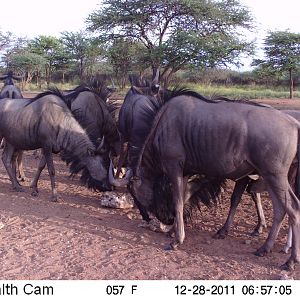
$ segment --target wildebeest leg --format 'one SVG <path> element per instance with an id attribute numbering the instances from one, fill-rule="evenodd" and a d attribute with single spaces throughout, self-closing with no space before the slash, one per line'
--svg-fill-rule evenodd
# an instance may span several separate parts
<path id="1" fill-rule="evenodd" d="M 295 264 L 300 262 L 300 234 L 299 236 L 300 228 L 300 202 L 299 200 L 294 193 L 291 187 L 289 185 L 289 194 L 290 198 L 287 198 L 284 204 L 289 218 L 290 227 L 292 232 L 292 242 L 291 255 L 287 262 L 281 266 L 284 269 L 290 270 L 294 270 Z"/>
<path id="2" fill-rule="evenodd" d="M 272 226 L 270 230 L 269 234 L 265 242 L 254 254 L 258 256 L 263 256 L 270 252 L 273 246 L 278 234 L 281 224 L 286 212 L 285 206 L 287 201 L 290 202 L 291 198 L 290 194 L 288 190 L 289 188 L 289 184 L 287 178 L 283 178 L 286 176 L 277 177 L 272 175 L 268 176 L 265 176 L 265 180 L 268 185 L 269 193 L 272 201 L 273 207 L 273 219 Z"/>
<path id="3" fill-rule="evenodd" d="M 2 160 L 4 165 L 6 169 L 10 179 L 12 183 L 13 189 L 19 192 L 23 192 L 24 190 L 19 183 L 16 177 L 16 156 L 17 152 L 13 146 L 6 142 L 5 143 L 5 144 L 2 155 Z"/>
<path id="4" fill-rule="evenodd" d="M 30 186 L 32 188 L 32 192 L 31 195 L 34 196 L 38 196 L 38 189 L 37 187 L 39 178 L 42 171 L 45 168 L 46 162 L 45 156 L 43 155 L 40 161 L 34 178 Z"/>
<path id="5" fill-rule="evenodd" d="M 58 198 L 57 193 L 56 185 L 55 180 L 55 168 L 54 168 L 52 152 L 52 151 L 47 149 L 45 150 L 44 151 L 44 155 L 47 165 L 51 183 L 52 193 L 52 201 L 55 202 L 56 202 Z"/>
<path id="6" fill-rule="evenodd" d="M 22 161 L 23 151 L 19 151 L 16 157 L 16 164 L 17 176 L 19 181 L 24 181 L 22 182 L 26 181 L 26 177 L 24 171 Z"/>
<path id="7" fill-rule="evenodd" d="M 212 237 L 219 239 L 223 239 L 228 235 L 229 229 L 233 221 L 236 210 L 241 200 L 241 198 L 248 184 L 251 180 L 248 176 L 246 177 L 241 179 L 237 181 L 236 181 L 234 189 L 231 198 L 231 203 L 229 213 L 226 221 L 222 228 L 218 230 L 216 234 Z"/>
<path id="8" fill-rule="evenodd" d="M 251 197 L 255 204 L 256 209 L 257 213 L 258 221 L 257 225 L 253 232 L 250 234 L 253 236 L 258 236 L 261 232 L 262 234 L 263 228 L 267 227 L 263 210 L 261 202 L 261 198 L 260 193 L 250 192 Z"/>
<path id="9" fill-rule="evenodd" d="M 287 241 L 285 246 L 283 250 L 284 253 L 288 253 L 290 248 L 292 247 L 292 229 L 291 224 L 289 227 Z"/>
<path id="10" fill-rule="evenodd" d="M 172 164 L 167 164 L 165 165 L 171 168 L 167 168 L 167 174 L 172 185 L 172 198 L 174 202 L 175 210 L 175 220 L 174 224 L 175 232 L 175 240 L 165 249 L 171 249 L 175 250 L 179 244 L 182 244 L 185 238 L 184 221 L 183 213 L 184 205 L 184 196 L 186 185 L 189 177 L 184 178 L 180 169 L 179 164 L 176 171 L 176 167 L 172 169 Z"/>

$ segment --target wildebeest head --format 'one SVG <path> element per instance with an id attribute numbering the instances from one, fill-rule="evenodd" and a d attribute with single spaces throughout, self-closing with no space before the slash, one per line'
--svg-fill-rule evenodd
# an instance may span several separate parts
<path id="1" fill-rule="evenodd" d="M 140 204 L 149 212 L 150 212 L 156 216 L 158 220 L 167 225 L 173 224 L 175 215 L 175 208 L 174 204 L 172 200 L 172 194 L 171 185 L 167 177 L 163 174 L 157 176 L 153 176 L 144 169 L 140 167 L 139 172 L 140 172 L 138 176 L 133 177 L 129 185 L 129 188 L 131 192 Z"/>
<path id="2" fill-rule="evenodd" d="M 160 81 L 159 83 L 160 77 L 159 68 L 157 68 L 153 73 L 152 79 L 150 83 L 148 80 L 145 80 L 138 76 L 134 75 L 130 75 L 129 78 L 131 85 L 132 89 L 136 92 L 140 94 L 151 96 L 155 96 L 159 93 L 160 87 Z"/>
<path id="3" fill-rule="evenodd" d="M 9 71 L 8 73 L 4 75 L 0 75 L 0 80 L 4 80 L 4 85 L 14 85 L 13 79 L 16 80 L 20 80 L 24 77 L 22 76 L 20 76 L 14 75 L 12 71 Z"/>
<path id="4" fill-rule="evenodd" d="M 104 147 L 104 138 L 100 145 L 95 149 L 88 149 L 86 154 L 78 157 L 72 153 L 65 151 L 61 155 L 63 160 L 70 166 L 70 171 L 72 175 L 77 174 L 81 172 L 80 180 L 84 184 L 89 188 L 100 191 L 111 191 L 111 186 L 108 180 L 108 176 L 109 160 L 107 160 L 107 156 L 105 154 L 106 149 Z"/>
<path id="5" fill-rule="evenodd" d="M 0 99 L 7 98 L 23 98 L 22 94 L 20 90 L 17 86 L 14 85 L 13 79 L 18 80 L 19 80 L 24 76 L 18 76 L 14 75 L 12 71 L 9 71 L 6 75 L 2 75 L 0 76 L 0 80 L 4 80 L 4 85 L 0 92 Z"/>
<path id="6" fill-rule="evenodd" d="M 83 182 L 90 188 L 101 191 L 111 191 L 111 187 L 108 181 L 108 168 L 107 164 L 104 160 L 103 156 L 99 154 L 96 152 L 91 151 L 87 156 L 82 159 L 82 161 L 85 166 L 82 173 L 81 177 L 81 181 Z"/>

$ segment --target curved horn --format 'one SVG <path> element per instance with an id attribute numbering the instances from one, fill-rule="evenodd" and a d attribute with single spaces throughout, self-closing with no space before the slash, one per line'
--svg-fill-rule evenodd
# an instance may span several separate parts
<path id="1" fill-rule="evenodd" d="M 103 136 L 99 145 L 96 150 L 96 152 L 101 153 L 101 151 L 104 145 L 105 141 L 104 140 L 104 136 Z"/>
<path id="2" fill-rule="evenodd" d="M 159 82 L 159 74 L 160 76 L 159 68 L 157 68 L 156 71 L 155 77 L 153 79 L 151 84 L 151 88 L 152 92 L 157 93 L 158 93 L 160 87 Z"/>
<path id="3" fill-rule="evenodd" d="M 12 78 L 16 80 L 20 80 L 25 77 L 23 76 L 25 75 L 20 76 L 14 75 L 12 75 Z"/>
<path id="4" fill-rule="evenodd" d="M 7 75 L 0 75 L 0 80 L 3 80 L 7 78 L 9 76 Z"/>
<path id="5" fill-rule="evenodd" d="M 112 89 L 116 89 L 116 88 L 113 78 L 111 76 Z"/>
<path id="6" fill-rule="evenodd" d="M 99 154 L 103 154 L 106 150 L 104 144 L 104 135 L 102 139 L 101 139 L 100 143 L 95 152 Z M 99 137 L 98 142 L 100 139 Z"/>
<path id="7" fill-rule="evenodd" d="M 112 161 L 110 161 L 109 174 L 109 183 L 113 186 L 118 187 L 122 187 L 126 186 L 129 182 L 131 177 L 132 177 L 132 169 L 128 168 L 126 172 L 126 174 L 124 178 L 118 179 L 114 178 L 114 174 Z"/>

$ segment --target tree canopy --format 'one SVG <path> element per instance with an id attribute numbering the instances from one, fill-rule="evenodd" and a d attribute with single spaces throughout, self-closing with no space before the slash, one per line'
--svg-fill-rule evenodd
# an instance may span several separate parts
<path id="1" fill-rule="evenodd" d="M 271 72 L 283 73 L 288 72 L 289 74 L 290 90 L 290 98 L 293 98 L 293 73 L 300 69 L 300 33 L 292 33 L 288 31 L 275 31 L 268 34 L 264 41 L 264 45 L 265 59 L 255 60 L 253 64 L 260 67 L 261 69 L 268 70 Z"/>
<path id="2" fill-rule="evenodd" d="M 217 1 L 195 0 L 104 0 L 100 9 L 90 14 L 87 20 L 88 30 L 92 31 L 97 34 L 102 41 L 110 43 L 114 40 L 121 38 L 140 42 L 146 50 L 144 60 L 148 60 L 154 71 L 158 67 L 163 68 L 162 76 L 166 78 L 190 62 L 200 66 L 216 66 L 222 64 L 238 64 L 238 55 L 242 52 L 252 52 L 252 44 L 242 40 L 242 30 L 251 30 L 253 20 L 248 10 L 236 0 L 221 0 Z"/>

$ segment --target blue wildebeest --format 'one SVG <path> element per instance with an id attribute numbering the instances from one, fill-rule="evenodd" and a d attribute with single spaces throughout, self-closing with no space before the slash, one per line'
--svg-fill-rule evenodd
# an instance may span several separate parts
<path id="1" fill-rule="evenodd" d="M 75 118 L 86 131 L 86 132 L 96 148 L 102 143 L 101 149 L 105 166 L 108 170 L 109 165 L 110 155 L 115 156 L 119 154 L 120 150 L 120 138 L 116 123 L 111 114 L 106 100 L 111 93 L 112 92 L 102 85 L 101 88 L 94 86 L 83 85 L 74 89 L 74 91 L 67 94 L 69 99 L 68 104 Z M 63 153 L 63 157 L 68 163 L 68 158 Z M 101 83 L 97 82 L 97 86 Z M 85 179 L 91 178 L 89 176 Z M 84 177 L 82 179 L 84 182 Z"/>
<path id="2" fill-rule="evenodd" d="M 111 171 L 110 174 L 110 182 L 115 186 L 122 186 L 125 184 L 135 171 L 139 151 L 141 150 L 148 132 L 150 131 L 151 126 L 151 122 L 145 121 L 143 116 L 150 111 L 152 115 L 155 115 L 160 106 L 159 101 L 159 71 L 157 70 L 155 75 L 150 83 L 144 82 L 138 77 L 133 75 L 130 78 L 131 88 L 127 93 L 119 112 L 118 127 L 121 137 L 121 144 L 123 147 L 120 157 L 116 177 L 118 177 L 119 171 L 125 162 L 127 167 L 126 176 L 121 179 L 115 180 Z M 150 221 L 149 215 L 140 203 L 132 195 L 136 204 L 144 220 L 148 222 Z"/>
<path id="3" fill-rule="evenodd" d="M 2 159 L 11 181 L 14 189 L 18 191 L 23 191 L 16 177 L 15 168 L 15 162 L 14 158 L 19 151 L 26 150 L 42 149 L 43 156 L 39 164 L 37 173 L 31 185 L 34 194 L 38 194 L 37 184 L 37 180 L 43 168 L 47 165 L 50 177 L 52 190 L 52 200 L 57 201 L 57 194 L 55 182 L 55 171 L 53 162 L 52 153 L 56 153 L 63 151 L 68 153 L 69 162 L 73 163 L 72 172 L 78 173 L 82 171 L 85 175 L 93 178 L 88 182 L 93 183 L 94 187 L 100 190 L 105 190 L 109 189 L 107 179 L 107 175 L 108 171 L 103 164 L 103 159 L 101 155 L 101 143 L 97 149 L 91 141 L 85 131 L 76 120 L 66 104 L 63 95 L 58 91 L 53 90 L 40 94 L 33 99 L 28 100 L 24 99 L 3 99 L 0 103 L 0 136 L 6 138 L 6 144 L 3 152 Z"/>
<path id="4" fill-rule="evenodd" d="M 116 179 L 113 174 L 112 165 L 110 168 L 110 183 L 114 186 L 120 187 L 126 185 L 130 177 L 136 173 L 136 168 L 138 157 L 147 136 L 150 131 L 153 120 L 157 112 L 164 103 L 163 96 L 170 91 L 159 88 L 159 70 L 157 70 L 151 82 L 147 82 L 136 75 L 132 75 L 129 77 L 131 85 L 130 89 L 127 93 L 119 112 L 118 128 L 121 135 L 121 145 L 129 144 L 124 148 L 119 161 L 118 169 L 119 170 L 127 156 L 127 170 L 125 178 L 120 179 Z M 194 207 L 199 207 L 199 204 L 202 203 L 209 206 L 216 201 L 224 184 L 224 180 L 208 180 L 195 175 L 188 180 L 185 196 L 185 215 L 188 219 Z M 159 199 L 163 198 L 167 201 L 171 201 L 171 190 L 170 183 L 166 177 L 156 177 L 155 186 L 155 197 Z M 145 208 L 135 199 L 135 195 L 131 193 L 142 216 L 143 220 L 148 222 L 151 220 Z M 172 224 L 174 220 L 169 220 L 168 225 Z M 130 185 L 128 185 L 129 191 L 131 191 Z M 118 177 L 118 170 L 116 175 Z"/>
<path id="5" fill-rule="evenodd" d="M 103 164 L 108 170 L 110 155 L 114 156 L 119 153 L 120 143 L 119 133 L 118 132 L 116 123 L 110 113 L 106 102 L 109 95 L 111 94 L 112 90 L 108 88 L 101 82 L 99 80 L 79 86 L 65 94 L 65 98 L 68 106 L 76 119 L 86 132 L 96 148 L 100 147 L 103 160 Z M 78 165 L 76 159 L 75 162 L 70 152 L 62 151 L 61 157 L 66 163 L 70 165 L 71 172 L 75 171 Z M 93 178 L 85 171 L 82 172 L 81 181 L 89 187 L 94 188 Z M 35 181 L 39 180 L 39 174 L 36 174 Z M 111 188 L 107 186 L 108 191 Z"/>
<path id="6" fill-rule="evenodd" d="M 233 221 L 234 216 L 237 208 L 241 200 L 242 195 L 246 190 L 250 193 L 251 197 L 255 204 L 258 218 L 258 223 L 255 229 L 252 234 L 257 235 L 262 232 L 262 228 L 266 227 L 266 223 L 264 213 L 262 207 L 260 193 L 267 191 L 267 187 L 265 181 L 261 177 L 255 180 L 250 176 L 237 181 L 231 198 L 231 203 L 230 208 L 227 219 L 225 223 L 218 231 L 215 236 L 217 238 L 224 238 L 228 235 L 230 227 Z M 299 190 L 296 190 L 295 186 L 297 174 L 297 163 L 293 163 L 290 168 L 289 173 L 289 180 L 295 191 L 297 196 L 299 195 Z M 296 110 L 283 110 L 281 111 L 291 116 L 300 122 L 300 111 Z M 291 245 L 291 230 L 289 230 L 287 244 L 284 248 L 284 252 L 287 252 Z"/>
<path id="7" fill-rule="evenodd" d="M 194 92 L 185 90 L 179 90 L 170 95 L 170 99 L 159 111 L 154 120 L 151 130 L 141 151 L 137 168 L 137 177 L 132 184 L 132 190 L 136 197 L 146 209 L 153 212 L 163 223 L 173 217 L 175 221 L 175 240 L 170 244 L 170 248 L 175 249 L 178 245 L 183 243 L 185 236 L 183 216 L 184 198 L 184 192 L 188 176 L 196 174 L 201 174 L 209 177 L 236 180 L 253 173 L 261 175 L 267 183 L 273 206 L 273 223 L 267 239 L 263 245 L 255 252 L 259 255 L 265 255 L 272 249 L 285 213 L 289 216 L 293 234 L 293 241 L 291 255 L 283 267 L 293 269 L 295 264 L 300 261 L 300 237 L 297 233 L 300 229 L 300 204 L 288 181 L 288 171 L 299 150 L 298 145 L 300 124 L 293 118 L 272 108 L 246 103 L 241 101 L 209 100 Z M 167 176 L 172 186 L 172 202 L 167 206 L 163 203 L 156 203 L 153 194 L 155 177 L 161 177 L 163 173 Z"/>
<path id="8" fill-rule="evenodd" d="M 21 80 L 24 76 L 20 76 L 14 75 L 12 71 L 9 71 L 6 75 L 2 75 L 0 76 L 0 80 L 4 80 L 4 85 L 1 90 L 0 93 L 0 99 L 9 98 L 21 99 L 23 96 L 20 89 L 14 83 L 13 79 L 16 80 Z M 16 157 L 16 168 L 17 174 L 19 181 L 25 181 L 26 177 L 23 169 L 22 158 L 22 151 L 20 151 Z M 4 143 L 4 139 L 2 142 Z"/>
<path id="9" fill-rule="evenodd" d="M 16 80 L 20 80 L 24 77 L 22 76 L 20 76 L 14 75 L 12 71 L 9 71 L 8 74 L 4 75 L 0 75 L 0 80 L 4 80 L 4 85 L 1 90 L 0 93 L 0 99 L 7 98 L 15 98 L 20 99 L 18 98 L 23 98 L 22 94 L 19 88 L 14 84 L 13 79 Z"/>

